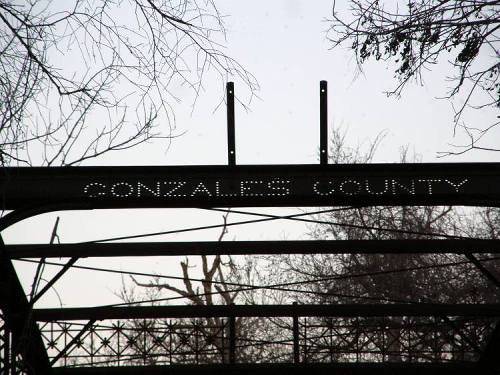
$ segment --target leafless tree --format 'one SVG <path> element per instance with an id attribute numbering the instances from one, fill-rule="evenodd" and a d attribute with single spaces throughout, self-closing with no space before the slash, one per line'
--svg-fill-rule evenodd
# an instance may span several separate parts
<path id="1" fill-rule="evenodd" d="M 177 286 L 165 282 L 159 278 L 154 278 L 146 282 L 141 281 L 131 276 L 134 288 L 124 286 L 120 294 L 123 299 L 131 302 L 142 299 L 146 296 L 154 295 L 153 300 L 158 300 L 166 292 L 182 298 L 189 304 L 210 306 L 218 304 L 233 304 L 238 294 L 226 282 L 226 276 L 230 276 L 234 268 L 231 256 L 224 260 L 222 255 L 216 255 L 212 257 L 201 255 L 201 264 L 202 278 L 193 278 L 193 268 L 197 267 L 191 265 L 188 256 L 180 264 L 182 271 L 182 286 Z M 210 339 L 209 344 L 214 346 L 225 361 L 229 361 L 228 326 L 227 319 L 219 317 L 208 317 L 200 320 L 186 321 L 179 323 L 175 323 L 174 328 L 180 324 L 191 324 L 192 331 L 184 342 Z M 208 354 L 203 358 L 196 359 L 192 353 L 180 361 L 185 362 L 194 361 L 204 363 L 210 362 L 212 357 Z M 227 232 L 227 220 L 229 213 L 223 215 L 223 227 L 217 241 L 222 241 Z M 150 331 L 160 330 L 161 322 L 154 321 L 148 322 Z M 181 330 L 177 329 L 176 333 L 181 338 L 182 334 Z M 142 292 L 131 292 L 138 287 Z M 239 327 L 239 318 L 236 323 Z M 137 322 L 131 322 L 132 326 Z M 243 330 L 238 327 L 238 331 Z"/>
<path id="2" fill-rule="evenodd" d="M 230 305 L 236 302 L 239 296 L 245 294 L 238 302 L 242 303 L 253 303 L 248 299 L 253 289 L 249 284 L 250 274 L 242 274 L 240 269 L 232 258 L 218 255 L 209 258 L 205 255 L 201 255 L 201 267 L 202 275 L 201 279 L 193 278 L 194 266 L 190 266 L 189 257 L 180 263 L 182 271 L 182 286 L 175 286 L 170 283 L 165 283 L 159 278 L 154 278 L 146 282 L 142 282 L 132 277 L 133 285 L 132 289 L 125 287 L 121 293 L 122 299 L 133 302 L 141 295 L 141 289 L 147 297 L 153 293 L 157 300 L 166 292 L 171 293 L 175 296 L 182 297 L 188 304 L 210 306 L 219 304 Z M 236 317 L 235 322 L 235 333 L 237 340 L 236 361 L 241 362 L 261 362 L 272 361 L 278 358 L 285 358 L 290 355 L 289 348 L 278 342 L 283 339 L 284 329 L 291 332 L 291 328 L 278 321 L 271 322 L 267 319 L 259 317 L 249 318 Z M 229 362 L 229 328 L 228 319 L 219 317 L 206 317 L 199 320 L 191 322 L 196 331 L 191 334 L 190 340 L 194 341 L 199 339 L 208 340 L 217 350 L 219 357 L 211 355 L 201 356 L 196 360 L 192 354 L 181 362 L 195 361 L 199 363 L 207 363 L 211 361 L 220 361 L 221 356 L 224 362 Z M 223 215 L 223 228 L 217 241 L 222 241 L 227 232 L 226 226 L 229 212 Z M 159 322 L 149 321 L 151 330 L 159 330 Z M 131 299 L 131 291 L 135 288 L 140 288 L 138 292 Z"/>
<path id="3" fill-rule="evenodd" d="M 380 254 L 315 254 L 264 256 L 258 264 L 260 279 L 259 284 L 272 285 L 287 284 L 286 291 L 270 290 L 265 297 L 280 300 L 317 304 L 368 303 L 496 303 L 500 298 L 500 291 L 493 287 L 485 276 L 462 254 L 385 254 L 381 243 Z M 317 220 L 322 223 L 310 226 L 310 236 L 314 239 L 349 240 L 428 239 L 449 236 L 480 238 L 498 238 L 498 208 L 477 209 L 443 206 L 376 206 L 372 207 L 351 207 L 316 216 Z M 453 355 L 469 345 L 454 341 L 450 335 L 450 325 L 441 321 L 436 327 L 433 321 L 408 317 L 392 317 L 372 319 L 335 319 L 317 322 L 336 339 L 311 345 L 309 361 L 331 360 L 332 356 L 340 360 L 348 360 L 350 351 L 356 351 L 367 360 L 381 360 L 400 361 L 418 357 L 422 360 L 445 358 L 450 347 Z M 345 133 L 335 130 L 332 136 L 331 161 L 337 163 L 369 163 L 373 159 L 380 137 L 365 149 L 348 147 L 345 142 Z M 482 263 L 495 275 L 500 276 L 500 263 L 498 259 Z M 486 338 L 479 327 L 477 331 L 469 332 L 472 342 L 480 343 Z M 378 346 L 380 357 L 373 352 L 361 353 L 356 347 Z M 403 149 L 403 163 L 408 157 L 407 149 Z M 441 338 L 431 343 L 428 337 Z M 405 337 L 413 337 L 412 344 Z"/>
<path id="4" fill-rule="evenodd" d="M 445 97 L 450 99 L 460 97 L 454 109 L 454 130 L 463 129 L 470 139 L 469 143 L 440 154 L 446 155 L 463 153 L 473 149 L 500 151 L 497 139 L 494 139 L 493 130 L 498 127 L 498 108 L 500 104 L 500 52 L 499 48 L 500 2 L 485 0 L 415 0 L 391 2 L 375 0 L 350 0 L 348 15 L 343 14 L 339 6 L 335 4 L 328 37 L 334 46 L 346 45 L 354 51 L 359 68 L 369 60 L 392 62 L 398 83 L 390 95 L 400 95 L 408 82 L 413 79 L 421 82 L 424 74 L 439 62 L 448 63 L 449 67 L 448 72 L 456 72 L 446 78 L 447 84 L 452 84 Z M 483 126 L 465 120 L 466 113 L 474 109 L 490 113 L 491 121 Z M 492 138 L 488 138 L 487 134 L 492 134 Z"/>
<path id="5" fill-rule="evenodd" d="M 257 87 L 256 81 L 241 65 L 225 53 L 223 45 L 225 35 L 224 20 L 213 0 L 146 0 L 106 1 L 76 0 L 55 2 L 47 0 L 27 0 L 23 1 L 0 1 L 0 148 L 2 165 L 73 165 L 110 151 L 126 149 L 155 138 L 171 138 L 174 119 L 172 104 L 178 101 L 178 90 L 190 92 L 194 102 L 203 89 L 203 78 L 209 73 L 218 74 L 223 82 L 231 78 L 242 81 L 252 94 Z"/>

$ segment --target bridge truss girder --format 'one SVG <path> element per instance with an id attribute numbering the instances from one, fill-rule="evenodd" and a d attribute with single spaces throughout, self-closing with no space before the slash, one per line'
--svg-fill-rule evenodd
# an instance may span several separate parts
<path id="1" fill-rule="evenodd" d="M 141 244 L 16 245 L 1 246 L 0 273 L 0 307 L 7 334 L 3 334 L 3 374 L 15 374 L 10 360 L 20 357 L 21 370 L 29 374 L 88 374 L 137 372 L 137 367 L 51 367 L 51 362 L 65 361 L 101 328 L 97 320 L 107 321 L 134 318 L 138 320 L 178 319 L 185 324 L 182 329 L 199 330 L 198 318 L 219 318 L 218 325 L 209 328 L 223 335 L 220 362 L 194 365 L 141 366 L 143 374 L 172 373 L 193 374 L 212 370 L 225 374 L 258 372 L 265 373 L 359 374 L 372 373 L 438 373 L 469 374 L 491 372 L 499 367 L 494 357 L 500 346 L 500 334 L 495 322 L 500 316 L 498 305 L 446 306 L 414 305 L 342 306 L 300 306 L 264 308 L 236 306 L 214 307 L 215 312 L 197 310 L 197 306 L 115 309 L 51 310 L 34 309 L 26 297 L 11 262 L 15 257 L 54 257 L 68 255 L 75 259 L 81 256 L 117 256 L 137 254 L 140 245 L 146 247 L 151 255 L 180 255 L 183 247 L 195 254 L 244 253 L 359 252 L 375 253 L 380 245 L 389 252 L 425 252 L 490 253 L 499 251 L 499 242 L 462 239 L 372 242 L 367 241 L 329 242 L 235 243 L 231 244 L 195 243 Z M 500 164 L 452 164 L 438 164 L 330 166 L 229 166 L 121 168 L 116 167 L 58 168 L 5 168 L 0 180 L 3 208 L 16 210 L 0 220 L 1 230 L 21 219 L 43 212 L 62 209 L 124 208 L 143 207 L 211 207 L 371 205 L 461 205 L 500 206 Z M 336 327 L 332 320 L 335 316 L 350 317 L 356 329 L 347 341 L 347 348 L 355 344 L 353 337 L 360 337 L 360 323 L 372 318 L 406 317 L 402 320 L 383 321 L 386 325 L 363 342 L 369 351 L 374 342 L 381 347 L 382 363 L 304 363 L 318 356 L 329 355 L 338 361 L 337 353 L 329 353 L 319 341 L 311 342 L 311 321 L 298 319 L 313 314 L 319 322 L 316 328 L 339 334 L 347 327 Z M 294 348 L 288 355 L 292 363 L 238 364 L 238 336 L 235 327 L 246 319 L 262 318 L 270 313 L 288 320 L 290 339 L 288 345 Z M 404 363 L 391 363 L 390 347 L 377 341 L 391 338 L 391 329 L 400 329 L 409 334 L 423 334 L 421 329 L 410 325 L 412 317 L 429 318 L 434 323 L 432 333 L 436 337 L 455 337 L 459 349 L 442 356 L 443 363 L 420 363 L 414 358 Z M 59 324 L 61 339 L 66 336 L 63 347 L 57 348 L 57 340 L 47 339 L 45 328 Z M 82 319 L 78 330 L 70 319 Z M 467 321 L 472 317 L 481 317 L 475 324 Z M 447 354 L 456 362 L 445 363 Z M 461 349 L 462 360 L 455 360 Z M 49 358 L 47 350 L 57 352 Z M 331 335 L 317 337 L 331 340 Z M 439 330 L 438 325 L 444 325 L 446 330 Z M 473 342 L 479 336 L 482 342 Z M 396 321 L 400 326 L 391 326 Z"/>

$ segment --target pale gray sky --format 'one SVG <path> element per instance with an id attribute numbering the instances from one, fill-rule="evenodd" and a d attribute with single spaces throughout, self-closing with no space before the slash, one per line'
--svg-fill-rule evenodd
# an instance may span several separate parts
<path id="1" fill-rule="evenodd" d="M 379 162 L 397 162 L 401 146 L 408 145 L 427 162 L 436 162 L 436 152 L 445 150 L 448 143 L 461 142 L 453 139 L 450 103 L 435 98 L 443 95 L 443 84 L 430 72 L 424 77 L 425 85 L 411 84 L 401 99 L 387 98 L 384 92 L 394 87 L 393 72 L 381 65 L 367 65 L 363 75 L 357 72 L 354 59 L 347 49 L 331 50 L 325 36 L 332 4 L 330 0 L 312 1 L 301 0 L 251 1 L 217 0 L 221 13 L 227 15 L 227 53 L 236 59 L 255 76 L 262 88 L 250 103 L 248 90 L 238 83 L 235 94 L 249 107 L 248 113 L 238 104 L 236 108 L 236 134 L 237 162 L 241 164 L 271 164 L 318 163 L 317 152 L 319 141 L 319 81 L 325 79 L 329 84 L 329 126 L 344 126 L 348 132 L 350 145 L 365 144 L 382 132 L 387 134 L 375 158 Z M 99 160 L 91 160 L 88 164 L 113 165 L 131 165 L 154 164 L 159 165 L 226 164 L 226 130 L 225 107 L 219 106 L 225 86 L 217 77 L 208 75 L 195 108 L 191 109 L 192 97 L 175 106 L 177 134 L 184 134 L 173 141 L 168 149 L 166 143 L 143 145 L 135 149 L 109 155 Z M 47 243 L 56 215 L 61 216 L 60 237 L 63 242 L 75 242 L 122 235 L 173 229 L 220 221 L 220 214 L 207 213 L 191 210 L 126 210 L 119 212 L 86 212 L 49 214 L 28 220 L 5 231 L 3 235 L 7 243 L 18 242 Z M 104 275 L 72 271 L 56 287 L 64 303 L 70 305 L 109 303 L 115 299 L 112 292 L 118 289 L 121 279 Z M 305 239 L 305 226 L 279 223 L 230 230 L 229 239 Z M 167 259 L 143 260 L 122 259 L 105 262 L 109 267 L 179 274 L 178 260 Z M 439 161 L 500 161 L 500 153 L 470 153 L 462 157 L 443 159 Z M 195 235 L 171 236 L 168 240 L 216 240 L 218 231 L 210 231 Z M 30 284 L 33 267 L 17 265 L 26 285 Z M 40 302 L 40 306 L 58 305 L 55 293 Z M 77 263 L 103 265 L 102 261 L 82 260 Z M 476 119 L 480 124 L 488 120 L 478 114 Z M 436 66 L 437 73 L 442 73 L 447 66 Z M 182 97 L 183 90 L 178 88 L 175 93 Z M 89 299 L 82 303 L 82 296 Z"/>
<path id="2" fill-rule="evenodd" d="M 354 57 L 348 48 L 332 49 L 325 37 L 332 4 L 329 0 L 311 2 L 296 0 L 280 0 L 271 2 L 259 1 L 244 2 L 218 1 L 222 14 L 227 14 L 228 44 L 227 52 L 243 64 L 256 78 L 260 85 L 259 98 L 250 102 L 248 114 L 240 105 L 236 110 L 236 122 L 238 162 L 243 164 L 294 163 L 313 163 L 317 161 L 319 105 L 318 92 L 319 81 L 323 79 L 329 81 L 329 126 L 346 126 L 353 145 L 373 139 L 381 132 L 388 132 L 383 147 L 376 160 L 382 162 L 398 162 L 399 146 L 410 145 L 427 162 L 437 161 L 436 152 L 448 150 L 448 143 L 461 143 L 463 138 L 453 138 L 452 111 L 449 101 L 436 98 L 446 95 L 446 83 L 442 80 L 449 67 L 446 63 L 436 66 L 434 71 L 423 76 L 425 85 L 410 83 L 401 99 L 384 95 L 396 86 L 392 71 L 383 65 L 367 64 L 362 75 L 357 71 Z M 191 116 L 188 101 L 177 113 L 177 130 L 188 132 L 174 142 L 166 155 L 159 149 L 152 159 L 147 152 L 137 161 L 137 153 L 131 152 L 126 161 L 136 164 L 156 163 L 164 158 L 166 164 L 222 164 L 226 163 L 225 108 L 221 107 L 213 113 L 221 99 L 222 89 L 220 82 L 208 80 Z M 458 158 L 439 159 L 441 161 L 487 161 L 500 160 L 498 153 L 475 152 Z M 236 86 L 236 92 L 244 103 L 248 102 L 248 90 L 240 84 Z M 480 125 L 485 124 L 492 117 L 475 112 L 473 121 Z"/>

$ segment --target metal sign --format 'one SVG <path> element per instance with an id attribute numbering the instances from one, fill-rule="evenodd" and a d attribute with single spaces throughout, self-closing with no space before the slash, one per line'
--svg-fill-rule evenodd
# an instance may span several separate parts
<path id="1" fill-rule="evenodd" d="M 190 207 L 312 206 L 361 205 L 497 205 L 500 201 L 500 163 L 457 163 L 453 164 L 370 164 L 348 165 L 284 165 L 137 167 L 107 167 L 3 168 L 0 180 L 1 202 L 3 209 L 14 209 L 29 206 L 57 204 L 84 205 L 88 208 Z"/>

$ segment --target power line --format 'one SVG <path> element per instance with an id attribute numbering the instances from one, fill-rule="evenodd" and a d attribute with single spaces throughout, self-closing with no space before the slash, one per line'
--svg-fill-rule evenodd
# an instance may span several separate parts
<path id="1" fill-rule="evenodd" d="M 469 237 L 430 232 L 424 232 L 387 228 L 354 224 L 334 222 L 321 220 L 309 219 L 304 219 L 303 216 L 307 216 L 343 211 L 360 208 L 356 206 L 349 206 L 324 210 L 320 210 L 309 212 L 305 212 L 283 216 L 266 214 L 247 211 L 232 210 L 214 208 L 204 209 L 206 210 L 222 212 L 231 212 L 235 213 L 262 217 L 261 219 L 247 220 L 236 222 L 184 228 L 166 231 L 152 232 L 133 235 L 112 237 L 95 240 L 79 242 L 76 244 L 87 244 L 99 242 L 109 242 L 123 240 L 157 236 L 162 235 L 176 234 L 202 230 L 214 229 L 249 224 L 259 223 L 278 220 L 292 220 L 316 224 L 331 225 L 358 229 L 384 231 L 394 233 L 418 235 L 436 237 L 440 237 L 452 239 L 472 239 Z"/>
<path id="2" fill-rule="evenodd" d="M 320 210 L 313 212 L 301 213 L 282 216 L 273 216 L 260 219 L 249 220 L 237 222 L 218 224 L 204 226 L 184 228 L 174 230 L 146 233 L 126 236 L 122 236 L 89 241 L 80 242 L 79 244 L 102 242 L 108 242 L 122 240 L 156 236 L 161 235 L 176 234 L 194 231 L 210 229 L 225 228 L 225 227 L 241 225 L 258 223 L 271 221 L 284 219 L 288 219 L 311 215 L 345 210 L 346 208 L 336 208 L 325 210 Z"/>
<path id="3" fill-rule="evenodd" d="M 354 224 L 334 222 L 321 220 L 308 219 L 297 217 L 290 217 L 286 220 L 298 221 L 316 224 L 327 225 L 331 225 L 358 229 L 373 230 L 395 233 L 404 234 L 420 235 L 434 237 L 442 237 L 450 239 L 472 239 L 472 238 L 463 236 L 444 234 L 445 233 L 423 232 L 400 229 L 388 228 Z M 231 209 L 230 212 L 235 213 L 253 216 L 272 218 L 280 218 L 279 216 L 254 212 L 235 210 Z M 206 210 L 226 212 L 229 210 L 213 208 L 207 208 Z M 342 210 L 354 209 L 361 208 L 352 206 L 351 206 L 342 208 Z M 321 214 L 326 212 L 311 212 L 311 215 Z"/>
<path id="4" fill-rule="evenodd" d="M 419 270 L 457 266 L 471 263 L 471 261 L 460 261 L 458 262 L 450 262 L 446 263 L 411 267 L 354 274 L 339 275 L 322 278 L 284 283 L 283 284 L 256 286 L 256 285 L 214 280 L 210 280 L 199 278 L 187 278 L 180 276 L 175 276 L 158 274 L 146 273 L 134 271 L 120 270 L 105 268 L 78 265 L 74 264 L 71 268 L 93 271 L 114 273 L 121 274 L 139 276 L 179 280 L 186 280 L 205 283 L 220 284 L 242 287 L 265 288 L 285 286 L 299 285 L 324 281 L 338 280 L 362 277 L 366 277 Z M 488 261 L 499 260 L 500 257 L 491 257 L 487 258 L 481 258 L 480 261 Z M 17 259 L 17 261 L 32 263 L 38 263 L 37 261 L 30 259 Z M 67 265 L 65 264 L 47 261 L 46 265 L 62 266 Z"/>
<path id="5" fill-rule="evenodd" d="M 306 290 L 285 288 L 291 286 L 308 284 L 320 282 L 363 277 L 375 276 L 419 270 L 457 266 L 472 263 L 469 261 L 461 261 L 438 264 L 403 268 L 388 270 L 356 274 L 339 275 L 328 277 L 315 279 L 267 285 L 258 285 L 219 281 L 194 278 L 186 278 L 179 276 L 157 275 L 146 273 L 85 266 L 73 265 L 70 267 L 74 268 L 95 271 L 140 276 L 153 277 L 201 282 L 216 284 L 223 284 L 238 287 L 237 289 L 228 290 L 227 293 L 234 293 L 253 290 L 263 289 L 267 289 L 279 291 L 319 295 L 346 298 L 373 300 L 389 302 L 406 303 L 423 303 L 419 301 L 393 299 L 382 297 L 358 296 L 337 293 L 323 292 L 318 292 Z M 188 296 L 179 296 L 120 303 L 101 306 L 112 307 L 142 304 L 143 303 L 149 303 L 162 302 L 193 297 L 202 297 L 210 295 L 220 295 L 218 291 L 217 292 L 199 293 Z M 480 261 L 491 261 L 500 259 L 500 257 L 492 257 L 488 258 L 481 258 Z M 37 261 L 29 259 L 18 259 L 21 261 L 33 263 L 37 263 Z M 63 264 L 52 262 L 46 262 L 46 264 L 60 266 L 65 266 Z"/>

